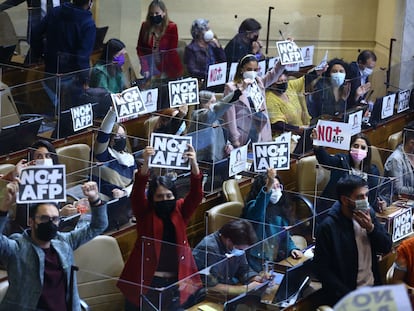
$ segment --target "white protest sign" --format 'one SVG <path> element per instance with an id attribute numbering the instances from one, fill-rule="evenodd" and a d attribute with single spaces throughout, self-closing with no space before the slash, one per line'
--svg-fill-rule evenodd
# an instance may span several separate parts
<path id="1" fill-rule="evenodd" d="M 256 80 L 254 80 L 254 81 L 248 88 L 248 94 L 249 102 L 251 99 L 251 101 L 254 106 L 256 112 L 259 112 L 263 103 L 265 99 L 260 88 L 259 87 Z"/>
<path id="2" fill-rule="evenodd" d="M 275 138 L 274 141 L 277 142 L 291 142 L 292 134 L 292 132 L 285 132 Z"/>
<path id="3" fill-rule="evenodd" d="M 233 149 L 230 154 L 229 165 L 229 177 L 233 176 L 242 172 L 246 170 L 247 164 L 247 144 L 245 145 L 240 147 L 236 149 Z"/>
<path id="4" fill-rule="evenodd" d="M 268 61 L 268 66 L 269 70 L 273 68 L 279 60 L 281 58 L 277 57 L 272 57 L 274 58 L 270 58 Z"/>
<path id="5" fill-rule="evenodd" d="M 153 112 L 157 110 L 158 92 L 158 88 L 155 88 L 151 89 L 145 90 L 141 92 L 141 97 L 143 98 L 145 107 L 147 113 Z"/>
<path id="6" fill-rule="evenodd" d="M 31 203 L 54 202 L 66 202 L 66 182 L 65 165 L 43 166 L 36 165 L 38 166 L 28 166 L 22 170 L 20 176 L 19 191 L 17 199 L 17 203 Z"/>
<path id="7" fill-rule="evenodd" d="M 412 225 L 412 208 L 406 208 L 408 209 L 403 209 L 402 212 L 397 215 L 393 218 L 393 228 L 392 241 L 395 242 L 400 240 L 412 234 L 413 230 Z"/>
<path id="8" fill-rule="evenodd" d="M 233 81 L 235 76 L 238 64 L 237 62 L 232 62 L 234 63 L 231 63 L 229 74 L 228 82 L 229 82 Z"/>
<path id="9" fill-rule="evenodd" d="M 226 80 L 227 64 L 228 63 L 224 62 L 222 63 L 214 64 L 209 66 L 207 83 L 207 87 L 226 84 Z"/>
<path id="10" fill-rule="evenodd" d="M 325 53 L 325 54 L 323 58 L 319 64 L 315 67 L 315 70 L 322 70 L 327 66 L 328 54 L 328 49 Z"/>
<path id="11" fill-rule="evenodd" d="M 353 113 L 349 114 L 348 123 L 350 125 L 351 129 L 350 135 L 352 136 L 361 132 L 362 118 L 363 114 L 363 110 L 360 110 Z"/>
<path id="12" fill-rule="evenodd" d="M 392 116 L 394 112 L 394 106 L 396 95 L 397 94 L 391 94 L 387 96 L 385 96 L 383 97 L 381 110 L 381 119 L 384 119 Z"/>
<path id="13" fill-rule="evenodd" d="M 146 109 L 142 99 L 141 94 L 139 88 L 136 86 L 125 90 L 121 93 L 115 94 L 111 94 L 112 101 L 119 121 L 121 119 L 133 118 L 137 117 L 141 113 L 145 113 Z"/>
<path id="14" fill-rule="evenodd" d="M 310 46 L 305 46 L 301 48 L 302 58 L 303 56 L 303 61 L 304 62 L 300 63 L 300 67 L 303 67 L 310 66 L 313 64 L 314 46 L 312 45 Z"/>
<path id="15" fill-rule="evenodd" d="M 150 157 L 149 166 L 152 167 L 170 168 L 181 169 L 190 169 L 190 164 L 188 160 L 183 154 L 188 150 L 188 144 L 192 145 L 192 137 L 188 136 L 181 136 L 157 133 L 151 133 L 151 141 L 150 145 L 154 148 L 155 154 Z"/>
<path id="16" fill-rule="evenodd" d="M 333 309 L 336 311 L 368 311 L 366 310 L 375 311 L 401 311 L 412 310 L 410 302 L 405 285 L 403 283 L 398 285 L 368 286 L 361 287 L 349 293 L 336 304 Z"/>
<path id="17" fill-rule="evenodd" d="M 299 63 L 295 63 L 293 64 L 288 64 L 285 66 L 285 70 L 289 72 L 295 72 L 300 70 L 300 68 Z"/>
<path id="18" fill-rule="evenodd" d="M 343 150 L 349 150 L 350 142 L 351 134 L 350 136 L 351 130 L 350 125 L 347 123 L 319 120 L 316 127 L 318 136 L 317 139 L 314 139 L 314 145 L 330 147 Z"/>
<path id="19" fill-rule="evenodd" d="M 397 113 L 399 113 L 409 109 L 410 98 L 411 90 L 403 90 L 398 93 L 398 102 Z"/>
<path id="20" fill-rule="evenodd" d="M 273 168 L 279 170 L 289 170 L 290 166 L 290 141 L 286 142 L 275 142 L 257 143 L 253 143 L 253 150 L 254 168 L 255 172 L 265 172 L 269 168 Z"/>
<path id="21" fill-rule="evenodd" d="M 198 82 L 197 78 L 189 78 L 183 80 L 169 81 L 168 85 L 169 93 L 170 107 L 177 107 L 183 105 L 194 105 L 199 103 Z"/>
<path id="22" fill-rule="evenodd" d="M 266 73 L 266 60 L 263 60 L 258 62 L 258 76 L 263 77 Z"/>
<path id="23" fill-rule="evenodd" d="M 282 66 L 283 65 L 298 63 L 303 62 L 302 54 L 299 48 L 294 41 L 287 40 L 285 41 L 280 41 L 276 42 L 276 44 L 279 55 L 281 62 Z"/>
<path id="24" fill-rule="evenodd" d="M 89 102 L 89 104 L 87 104 L 71 108 L 71 114 L 72 118 L 73 130 L 75 132 L 93 125 L 93 113 L 92 106 Z"/>

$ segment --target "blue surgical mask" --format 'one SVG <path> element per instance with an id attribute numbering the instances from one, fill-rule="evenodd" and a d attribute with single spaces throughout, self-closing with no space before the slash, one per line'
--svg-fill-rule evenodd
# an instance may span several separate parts
<path id="1" fill-rule="evenodd" d="M 332 73 L 330 77 L 331 77 L 331 82 L 334 87 L 339 87 L 344 83 L 346 74 L 341 72 L 335 72 L 337 73 Z"/>
<path id="2" fill-rule="evenodd" d="M 245 251 L 240 249 L 234 248 L 233 248 L 230 254 L 232 254 L 232 255 L 237 257 L 242 256 L 245 254 Z"/>
<path id="3" fill-rule="evenodd" d="M 370 76 L 372 74 L 373 70 L 373 69 L 366 67 L 365 67 L 363 71 L 363 76 Z"/>

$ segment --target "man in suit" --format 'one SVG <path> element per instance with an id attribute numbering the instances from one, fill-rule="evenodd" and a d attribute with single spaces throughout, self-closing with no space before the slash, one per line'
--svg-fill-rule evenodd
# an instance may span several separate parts
<path id="1" fill-rule="evenodd" d="M 27 41 L 30 42 L 31 31 L 35 26 L 39 24 L 42 18 L 46 16 L 47 12 L 52 8 L 60 5 L 66 2 L 70 2 L 70 0 L 7 0 L 0 4 L 0 11 L 3 11 L 18 5 L 24 2 L 27 2 L 28 13 L 27 36 Z M 30 51 L 26 57 L 25 63 L 32 63 L 32 59 Z"/>
<path id="2" fill-rule="evenodd" d="M 348 109 L 364 101 L 366 94 L 371 90 L 371 84 L 368 80 L 368 78 L 372 73 L 375 67 L 377 58 L 374 52 L 370 50 L 363 50 L 358 56 L 357 61 L 350 64 L 350 72 L 349 77 L 351 80 L 351 88 L 350 95 L 348 98 Z"/>

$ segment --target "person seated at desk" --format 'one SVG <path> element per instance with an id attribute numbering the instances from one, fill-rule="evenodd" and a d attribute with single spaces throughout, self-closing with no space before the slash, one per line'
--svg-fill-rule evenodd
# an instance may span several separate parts
<path id="1" fill-rule="evenodd" d="M 209 66 L 217 63 L 226 62 L 226 56 L 224 51 L 217 39 L 215 37 L 213 32 L 210 28 L 208 20 L 200 18 L 193 21 L 191 28 L 191 34 L 193 39 L 190 44 L 186 46 L 184 56 L 184 62 L 186 65 L 189 75 L 200 80 L 207 80 Z"/>
<path id="2" fill-rule="evenodd" d="M 202 277 L 202 280 L 206 281 L 209 289 L 229 295 L 238 295 L 259 285 L 262 279 L 258 274 L 250 268 L 246 257 L 245 250 L 256 241 L 256 235 L 252 225 L 246 220 L 242 219 L 230 220 L 217 231 L 203 238 L 201 242 L 193 249 L 193 253 L 198 269 L 201 270 L 211 267 L 206 278 Z M 227 260 L 222 260 L 227 257 Z"/>
<path id="3" fill-rule="evenodd" d="M 317 78 L 312 82 L 311 93 L 309 96 L 308 107 L 309 114 L 313 119 L 312 123 L 322 116 L 339 117 L 347 110 L 347 101 L 350 91 L 350 84 L 345 80 L 348 72 L 348 64 L 342 60 L 337 58 L 335 58 L 329 61 L 327 71 L 322 75 L 322 79 Z"/>
<path id="4" fill-rule="evenodd" d="M 188 149 L 183 156 L 188 159 L 191 169 L 189 191 L 184 199 L 177 197 L 177 188 L 173 180 L 168 176 L 153 176 L 150 181 L 149 157 L 156 153 L 150 145 L 145 148 L 143 154 L 143 163 L 140 169 L 136 174 L 131 195 L 131 204 L 136 220 L 137 240 L 119 279 L 117 285 L 126 298 L 125 311 L 131 311 L 140 310 L 139 306 L 149 300 L 153 304 L 161 303 L 164 310 L 178 310 L 179 306 L 186 303 L 189 298 L 198 288 L 202 288 L 202 283 L 197 273 L 197 268 L 189 246 L 186 230 L 189 221 L 203 199 L 202 178 L 193 146 L 188 145 Z M 167 297 L 163 296 L 159 302 L 159 291 L 152 290 L 148 287 L 155 288 L 164 288 L 168 287 L 172 290 Z M 181 289 L 171 285 L 182 279 L 191 284 Z M 145 242 L 145 237 L 149 238 L 152 242 Z"/>
<path id="5" fill-rule="evenodd" d="M 414 196 L 414 121 L 407 124 L 403 131 L 403 144 L 400 144 L 392 154 L 387 159 L 384 166 L 384 176 L 393 178 L 393 189 L 395 195 L 401 195 Z"/>
<path id="6" fill-rule="evenodd" d="M 87 182 L 81 187 L 92 208 L 92 220 L 90 224 L 76 230 L 66 233 L 57 232 L 60 219 L 58 207 L 55 203 L 37 203 L 31 206 L 29 222 L 30 227 L 21 234 L 14 234 L 8 238 L 0 233 L 0 259 L 7 271 L 9 286 L 4 298 L 0 304 L 0 310 L 80 310 L 80 300 L 76 284 L 76 275 L 73 275 L 73 251 L 103 232 L 107 225 L 106 204 L 100 199 L 97 184 L 93 182 Z M 0 232 L 2 232 L 7 219 L 8 212 L 15 201 L 18 188 L 17 182 L 11 182 L 7 186 L 5 195 L 0 205 Z"/>
<path id="7" fill-rule="evenodd" d="M 284 71 L 277 81 L 267 88 L 266 93 L 266 102 L 271 125 L 272 131 L 274 137 L 278 136 L 284 132 L 291 131 L 296 134 L 302 135 L 305 128 L 309 126 L 310 120 L 311 118 L 308 112 L 304 99 L 299 97 L 304 95 L 305 77 L 296 79 L 288 80 L 286 71 Z"/>
<path id="8" fill-rule="evenodd" d="M 364 286 L 380 285 L 381 281 L 378 268 L 377 255 L 390 252 L 392 245 L 391 237 L 377 219 L 374 210 L 370 208 L 368 201 L 368 186 L 366 181 L 359 176 L 349 175 L 340 179 L 337 183 L 337 195 L 338 199 L 331 208 L 321 224 L 317 227 L 315 251 L 313 260 L 316 274 L 322 284 L 323 296 L 327 300 L 322 303 L 332 305 L 344 296 L 355 289 Z"/>
<path id="9" fill-rule="evenodd" d="M 376 211 L 381 212 L 387 203 L 378 197 L 378 189 L 380 182 L 380 173 L 376 165 L 371 163 L 371 144 L 367 136 L 362 133 L 351 136 L 350 145 L 350 150 L 347 154 L 339 153 L 334 155 L 330 155 L 325 148 L 314 145 L 314 152 L 319 163 L 331 172 L 329 181 L 322 193 L 321 197 L 328 200 L 320 199 L 316 208 L 318 213 L 324 211 L 332 205 L 332 201 L 338 199 L 336 188 L 336 184 L 340 178 L 349 175 L 355 175 L 360 176 L 367 181 L 370 190 L 369 195 L 369 203 Z M 312 138 L 317 139 L 317 129 L 312 130 Z"/>
<path id="10" fill-rule="evenodd" d="M 250 250 L 248 258 L 250 264 L 255 271 L 261 271 L 264 261 L 279 261 L 291 255 L 295 259 L 301 258 L 303 254 L 296 246 L 286 228 L 294 224 L 294 210 L 290 205 L 286 194 L 282 191 L 283 187 L 278 176 L 275 169 L 269 168 L 266 175 L 262 174 L 257 176 L 246 199 L 246 204 L 243 210 L 242 217 L 252 221 L 258 238 L 262 240 L 266 240 L 264 245 L 260 245 Z"/>
<path id="11" fill-rule="evenodd" d="M 125 58 L 126 48 L 124 43 L 117 39 L 110 39 L 104 46 L 103 50 L 99 59 L 96 64 L 92 69 L 89 87 L 101 87 L 111 93 L 119 93 L 127 88 L 125 77 L 122 71 L 122 67 L 125 62 Z"/>
<path id="12" fill-rule="evenodd" d="M 201 140 L 210 142 L 207 147 L 197 150 L 197 156 L 200 161 L 214 162 L 219 161 L 228 156 L 232 149 L 231 145 L 227 144 L 224 132 L 219 120 L 220 120 L 226 111 L 231 107 L 231 103 L 238 99 L 242 92 L 238 89 L 230 93 L 225 97 L 217 102 L 214 93 L 206 90 L 200 91 L 199 96 L 200 106 L 199 104 L 199 109 L 193 111 L 188 132 L 201 131 L 202 138 L 201 136 L 199 139 L 201 143 Z"/>
<path id="13" fill-rule="evenodd" d="M 120 123 L 116 123 L 116 112 L 111 108 L 107 113 L 102 123 L 97 135 L 94 147 L 94 158 L 102 164 L 94 167 L 92 179 L 101 185 L 101 192 L 109 198 L 121 198 L 125 196 L 129 196 L 131 192 L 134 175 L 137 169 L 137 165 L 134 157 L 127 149 L 127 135 L 126 128 Z"/>

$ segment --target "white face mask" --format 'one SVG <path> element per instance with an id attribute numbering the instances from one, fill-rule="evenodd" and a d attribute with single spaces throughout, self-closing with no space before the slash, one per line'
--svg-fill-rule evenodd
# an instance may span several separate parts
<path id="1" fill-rule="evenodd" d="M 36 159 L 35 162 L 36 166 L 53 166 L 53 160 L 50 158 L 46 158 L 44 159 Z"/>
<path id="2" fill-rule="evenodd" d="M 273 204 L 276 204 L 280 199 L 282 195 L 282 192 L 280 188 L 276 188 L 278 189 L 272 189 L 270 198 L 270 202 Z"/>
<path id="3" fill-rule="evenodd" d="M 368 199 L 363 199 L 361 200 L 355 200 L 355 210 L 356 210 L 366 211 L 370 209 Z"/>
<path id="4" fill-rule="evenodd" d="M 211 41 L 214 37 L 214 34 L 212 30 L 207 30 L 204 34 L 204 41 L 207 42 Z"/>
<path id="5" fill-rule="evenodd" d="M 368 76 L 372 74 L 373 70 L 373 69 L 366 67 L 365 69 L 364 67 L 363 74 L 364 76 Z"/>
<path id="6" fill-rule="evenodd" d="M 243 74 L 243 78 L 246 79 L 250 79 L 255 80 L 257 76 L 257 72 L 255 71 L 245 71 Z"/>
<path id="7" fill-rule="evenodd" d="M 345 73 L 337 72 L 331 74 L 331 82 L 333 86 L 338 87 L 342 85 L 344 83 L 346 74 Z"/>
<path id="8" fill-rule="evenodd" d="M 240 256 L 244 255 L 245 253 L 245 251 L 240 249 L 234 248 L 233 248 L 230 254 L 237 257 Z"/>

